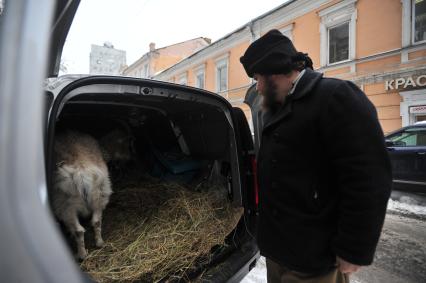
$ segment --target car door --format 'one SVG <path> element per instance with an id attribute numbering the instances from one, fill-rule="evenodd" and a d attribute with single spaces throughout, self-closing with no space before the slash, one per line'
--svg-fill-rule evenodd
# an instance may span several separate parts
<path id="1" fill-rule="evenodd" d="M 408 127 L 390 135 L 387 137 L 388 143 L 388 149 L 392 164 L 394 178 L 394 182 L 397 188 L 401 188 L 413 189 L 424 186 L 426 187 L 426 127 Z"/>
<path id="2" fill-rule="evenodd" d="M 0 256 L 1 282 L 83 282 L 83 278 L 67 249 L 46 206 L 46 186 L 44 170 L 43 145 L 43 100 L 42 84 L 46 73 L 49 48 L 48 44 L 55 13 L 55 2 L 51 0 L 16 0 L 4 2 L 4 12 L 0 16 L 0 164 L 0 223 L 1 227 L 0 240 L 1 251 Z M 56 6 L 58 11 L 73 1 L 62 1 Z"/>
<path id="3" fill-rule="evenodd" d="M 262 103 L 262 97 L 258 93 L 256 89 L 256 84 L 254 84 L 247 90 L 244 101 L 250 108 L 252 117 L 253 130 L 253 134 L 254 144 L 256 156 L 257 156 L 259 150 L 264 121 L 263 118 L 263 113 L 261 105 Z"/>

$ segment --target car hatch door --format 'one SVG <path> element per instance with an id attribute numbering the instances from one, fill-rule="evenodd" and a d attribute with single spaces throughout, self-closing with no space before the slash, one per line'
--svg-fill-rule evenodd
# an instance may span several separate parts
<path id="1" fill-rule="evenodd" d="M 56 3 L 55 11 L 54 13 L 50 36 L 50 43 L 48 57 L 49 55 L 49 60 L 47 70 L 47 77 L 56 77 L 58 76 L 63 47 L 74 17 L 80 3 L 80 0 L 57 0 Z"/>

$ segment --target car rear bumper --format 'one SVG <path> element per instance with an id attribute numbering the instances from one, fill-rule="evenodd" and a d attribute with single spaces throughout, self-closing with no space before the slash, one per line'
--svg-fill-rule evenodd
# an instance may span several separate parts
<path id="1" fill-rule="evenodd" d="M 260 253 L 254 239 L 239 249 L 234 252 L 226 258 L 226 260 L 218 264 L 207 271 L 201 278 L 201 282 L 207 282 L 211 283 L 215 282 L 219 283 L 226 282 L 232 283 L 235 282 L 239 282 L 255 267 L 256 263 L 260 257 Z"/>

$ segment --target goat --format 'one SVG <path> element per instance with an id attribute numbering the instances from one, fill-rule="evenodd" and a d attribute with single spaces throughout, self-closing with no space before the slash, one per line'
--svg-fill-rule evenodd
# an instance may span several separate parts
<path id="1" fill-rule="evenodd" d="M 94 229 L 94 234 L 96 247 L 102 247 L 104 244 L 101 233 L 102 219 L 102 213 L 109 201 L 112 190 L 107 164 L 108 161 L 118 159 L 123 160 L 130 159 L 130 150 L 129 141 L 123 133 L 119 131 L 114 131 L 102 139 L 103 148 L 98 141 L 89 135 L 73 131 L 68 131 L 55 137 L 55 143 L 54 147 L 57 160 L 56 172 L 54 176 L 53 189 L 51 193 L 51 204 L 53 212 L 58 219 L 63 222 L 65 226 L 75 239 L 77 246 L 77 257 L 81 260 L 87 256 L 84 241 L 85 228 L 79 223 L 79 216 L 88 217 L 91 213 L 91 224 Z"/>

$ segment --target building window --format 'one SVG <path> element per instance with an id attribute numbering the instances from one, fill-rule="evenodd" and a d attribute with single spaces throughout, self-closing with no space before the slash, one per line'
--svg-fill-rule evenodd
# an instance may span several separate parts
<path id="1" fill-rule="evenodd" d="M 198 88 L 204 89 L 205 87 L 205 66 L 203 65 L 194 70 L 195 76 L 195 86 Z"/>
<path id="2" fill-rule="evenodd" d="M 337 63 L 355 59 L 356 20 L 357 16 L 356 4 L 357 0 L 344 0 L 319 12 L 319 16 L 321 17 L 320 32 L 321 40 L 320 64 L 322 67 Z"/>
<path id="3" fill-rule="evenodd" d="M 145 64 L 143 68 L 143 76 L 144 78 L 148 78 L 149 75 L 148 64 Z"/>
<path id="4" fill-rule="evenodd" d="M 338 62 L 344 61 L 349 59 L 349 22 L 328 29 L 328 54 L 329 64 L 332 64 Z"/>
<path id="5" fill-rule="evenodd" d="M 183 73 L 180 77 L 179 75 L 178 83 L 182 85 L 187 85 L 187 74 L 185 73 L 184 75 Z"/>
<path id="6" fill-rule="evenodd" d="M 402 47 L 407 47 L 414 44 L 417 44 L 426 42 L 426 0 L 401 0 L 402 4 Z M 409 58 L 404 58 L 407 60 Z M 408 57 L 408 54 L 405 56 Z"/>
<path id="7" fill-rule="evenodd" d="M 226 91 L 228 87 L 227 86 L 228 82 L 227 73 L 227 65 L 222 65 L 217 67 L 217 75 L 218 79 L 217 84 L 217 89 L 219 92 Z"/>
<path id="8" fill-rule="evenodd" d="M 204 89 L 205 85 L 203 84 L 205 83 L 204 80 L 204 72 L 200 73 L 199 72 L 196 76 L 196 87 L 199 88 Z"/>
<path id="9" fill-rule="evenodd" d="M 414 0 L 412 3 L 412 23 L 413 39 L 413 43 L 417 43 L 426 41 L 426 0 Z"/>
<path id="10" fill-rule="evenodd" d="M 285 26 L 286 27 L 280 29 L 280 32 L 291 40 L 293 41 L 293 30 L 294 24 L 292 24 Z"/>
<path id="11" fill-rule="evenodd" d="M 228 90 L 228 57 L 224 58 L 222 58 L 218 60 L 216 60 L 216 91 L 219 93 L 224 92 Z"/>

